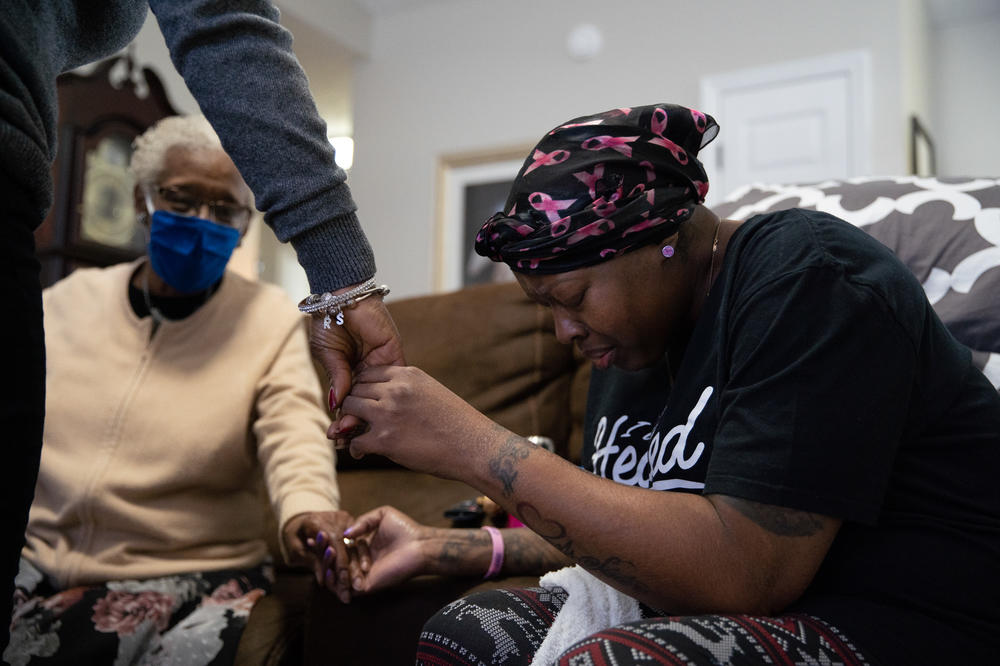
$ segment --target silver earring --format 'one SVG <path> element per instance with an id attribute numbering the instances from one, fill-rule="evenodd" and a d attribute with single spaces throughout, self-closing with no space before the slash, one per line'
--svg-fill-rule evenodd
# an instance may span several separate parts
<path id="1" fill-rule="evenodd" d="M 671 258 L 674 254 L 674 249 L 672 245 L 667 245 L 662 248 L 661 253 L 665 258 Z"/>

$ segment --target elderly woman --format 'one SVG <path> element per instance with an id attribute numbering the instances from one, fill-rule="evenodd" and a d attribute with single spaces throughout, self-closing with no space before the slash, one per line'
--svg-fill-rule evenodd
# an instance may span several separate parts
<path id="1" fill-rule="evenodd" d="M 250 191 L 207 122 L 201 117 L 167 117 L 135 141 L 136 209 L 149 231 L 148 258 L 104 269 L 80 269 L 44 292 L 48 362 L 46 421 L 41 466 L 18 577 L 11 642 L 4 656 L 11 663 L 166 663 L 205 664 L 231 661 L 251 607 L 269 588 L 271 577 L 259 485 L 261 472 L 280 527 L 280 541 L 290 560 L 318 564 L 300 535 L 340 531 L 352 518 L 339 510 L 333 457 L 325 432 L 329 422 L 309 352 L 302 316 L 278 288 L 249 281 L 225 269 L 231 253 L 246 231 L 253 205 Z"/>
<path id="2" fill-rule="evenodd" d="M 523 573 L 566 562 L 578 565 L 543 576 L 539 589 L 478 593 L 452 603 L 426 624 L 417 655 L 421 663 L 907 664 L 990 663 L 1000 648 L 1000 397 L 935 315 L 915 277 L 884 247 L 860 230 L 826 214 L 796 210 L 755 217 L 743 223 L 720 219 L 701 204 L 709 185 L 696 153 L 719 131 L 711 116 L 666 104 L 614 110 L 570 121 L 546 134 L 522 166 L 503 211 L 488 221 L 477 238 L 477 251 L 509 265 L 526 293 L 552 311 L 559 340 L 576 345 L 595 365 L 589 408 L 593 437 L 583 470 L 496 425 L 416 368 L 373 368 L 361 373 L 342 410 L 371 424 L 350 442 L 351 454 L 381 453 L 408 467 L 468 482 L 530 527 L 499 532 L 431 530 L 385 507 L 364 516 L 346 532 L 357 541 L 356 589 L 365 592 L 423 572 Z M 624 415 L 653 425 L 630 439 L 604 437 L 601 417 Z M 346 440 L 337 422 L 330 434 Z"/>

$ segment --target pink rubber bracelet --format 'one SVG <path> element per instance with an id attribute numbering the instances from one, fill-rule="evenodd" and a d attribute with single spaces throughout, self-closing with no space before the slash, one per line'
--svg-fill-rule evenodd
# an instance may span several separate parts
<path id="1" fill-rule="evenodd" d="M 490 566 L 483 579 L 490 579 L 496 577 L 500 572 L 504 559 L 504 541 L 500 532 L 497 528 L 490 526 L 484 526 L 480 529 L 486 530 L 490 535 L 492 542 L 492 556 Z"/>

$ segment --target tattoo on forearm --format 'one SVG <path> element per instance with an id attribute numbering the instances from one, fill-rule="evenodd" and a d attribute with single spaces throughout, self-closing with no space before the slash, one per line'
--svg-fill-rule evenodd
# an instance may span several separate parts
<path id="1" fill-rule="evenodd" d="M 512 434 L 499 448 L 494 457 L 489 463 L 489 469 L 494 478 L 500 481 L 503 487 L 503 494 L 508 497 L 512 496 L 514 483 L 518 475 L 517 464 L 530 455 L 533 446 L 524 439 Z"/>
<path id="2" fill-rule="evenodd" d="M 553 570 L 567 565 L 572 562 L 556 550 L 532 530 L 528 529 L 520 529 L 507 532 L 505 539 L 505 553 L 504 566 L 515 572 L 522 573 L 533 573 Z"/>
<path id="3" fill-rule="evenodd" d="M 636 594 L 646 592 L 648 588 L 634 576 L 635 564 L 629 560 L 614 556 L 602 558 L 579 552 L 574 541 L 570 536 L 564 525 L 557 521 L 544 518 L 533 504 L 522 502 L 517 505 L 517 511 L 522 520 L 559 551 L 588 570 L 620 583 Z"/>
<path id="4" fill-rule="evenodd" d="M 748 518 L 765 529 L 779 536 L 811 536 L 819 532 L 824 526 L 824 518 L 817 514 L 731 497 L 723 497 L 724 501 Z"/>
<path id="5" fill-rule="evenodd" d="M 435 557 L 436 562 L 435 566 L 438 572 L 450 575 L 466 575 L 470 573 L 470 564 L 477 556 L 491 551 L 492 542 L 490 536 L 481 530 L 459 529 L 451 529 L 446 531 L 446 537 Z"/>
<path id="6" fill-rule="evenodd" d="M 452 537 L 445 541 L 438 556 L 439 562 L 443 565 L 456 565 L 464 561 L 466 555 L 476 544 L 477 538 L 481 535 L 471 532 L 467 534 L 464 533 L 457 537 Z"/>
<path id="7" fill-rule="evenodd" d="M 505 548 L 504 569 L 511 573 L 538 574 L 568 565 L 567 560 L 529 529 L 509 530 L 505 537 Z M 437 563 L 443 571 L 462 571 L 464 567 L 476 553 L 490 552 L 492 548 L 492 541 L 488 534 L 480 530 L 451 530 L 437 555 Z"/>

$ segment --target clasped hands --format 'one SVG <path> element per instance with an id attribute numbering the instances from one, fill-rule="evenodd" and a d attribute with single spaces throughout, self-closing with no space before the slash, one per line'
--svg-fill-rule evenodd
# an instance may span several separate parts
<path id="1" fill-rule="evenodd" d="M 324 326 L 322 317 L 314 316 L 311 323 L 310 342 L 312 355 L 326 370 L 329 382 L 328 406 L 331 412 L 338 414 L 341 402 L 351 389 L 355 373 L 371 367 L 386 365 L 406 365 L 398 332 L 380 294 L 361 301 L 343 312 L 344 320 L 343 325 Z M 360 428 L 364 425 L 356 417 L 338 418 L 341 429 L 346 433 Z M 346 287 L 335 294 L 350 289 Z"/>
<path id="2" fill-rule="evenodd" d="M 469 482 L 493 445 L 510 434 L 418 368 L 381 366 L 364 369 L 356 375 L 352 391 L 342 402 L 343 416 L 332 424 L 328 435 L 335 438 L 339 424 L 349 417 L 368 424 L 367 430 L 347 441 L 352 455 L 381 454 L 410 469 Z M 301 514 L 288 521 L 285 530 L 286 548 L 291 556 L 294 547 L 296 561 L 312 566 L 317 582 L 347 604 L 353 596 L 391 587 L 427 571 L 430 555 L 428 543 L 438 529 L 421 525 L 392 507 L 379 507 L 352 521 L 347 512 L 332 512 L 336 515 Z"/>
<path id="3" fill-rule="evenodd" d="M 345 311 L 345 325 L 323 328 L 320 318 L 313 318 L 311 341 L 313 355 L 326 369 L 331 383 L 329 406 L 335 417 L 326 434 L 339 447 L 348 447 L 353 458 L 378 453 L 412 470 L 469 482 L 474 471 L 495 444 L 512 435 L 421 370 L 406 366 L 398 333 L 381 297 L 372 297 Z M 353 594 L 362 594 L 389 587 L 421 573 L 427 564 L 423 545 L 436 529 L 423 526 L 389 506 L 365 513 L 353 525 L 348 513 L 302 514 L 289 520 L 283 533 L 290 559 L 312 566 L 318 582 L 347 604 Z"/>
<path id="4" fill-rule="evenodd" d="M 313 317 L 310 339 L 312 354 L 326 370 L 330 383 L 328 402 L 334 419 L 326 434 L 339 447 L 349 447 L 351 455 L 358 458 L 371 453 L 381 454 L 408 468 L 448 477 L 452 475 L 448 465 L 431 463 L 423 444 L 436 444 L 437 454 L 454 453 L 456 441 L 466 446 L 475 442 L 461 439 L 469 433 L 478 436 L 497 428 L 491 421 L 423 372 L 406 366 L 398 331 L 380 295 L 362 301 L 345 311 L 344 325 L 324 328 L 320 317 Z"/>
<path id="5" fill-rule="evenodd" d="M 312 567 L 317 582 L 347 604 L 353 596 L 366 594 L 394 586 L 425 571 L 427 554 L 422 546 L 435 530 L 419 524 L 392 507 L 380 507 L 352 521 L 350 515 L 344 511 L 299 514 L 288 521 L 283 532 L 288 553 L 293 562 Z"/>

